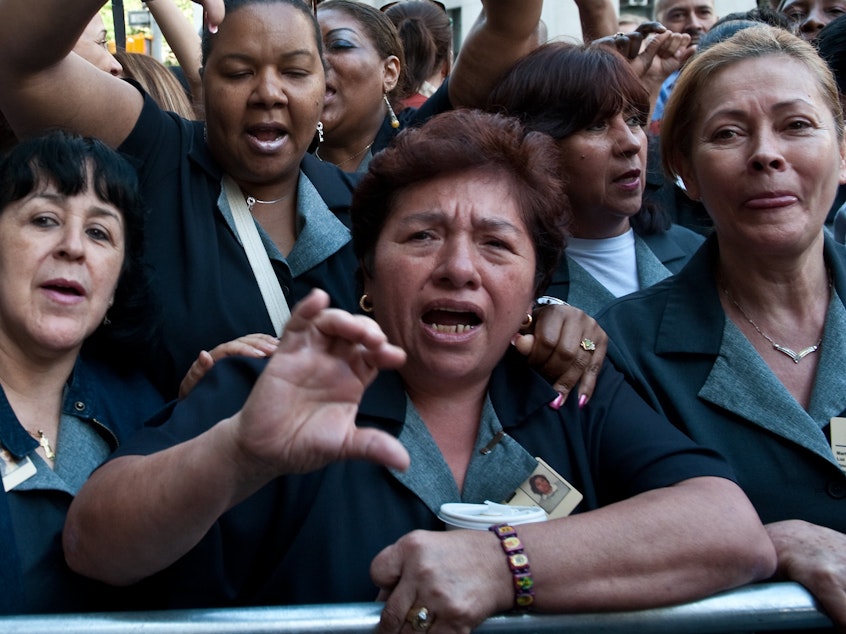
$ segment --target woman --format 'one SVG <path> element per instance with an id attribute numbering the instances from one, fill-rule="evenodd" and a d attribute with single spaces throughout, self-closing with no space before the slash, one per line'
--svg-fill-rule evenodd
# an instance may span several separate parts
<path id="1" fill-rule="evenodd" d="M 391 3 L 380 8 L 395 26 L 402 45 L 410 87 L 410 95 L 401 101 L 402 108 L 409 107 L 419 108 L 440 86 L 451 71 L 453 56 L 453 42 L 452 23 L 443 4 L 432 0 L 405 0 Z"/>
<path id="2" fill-rule="evenodd" d="M 146 299 L 140 260 L 143 214 L 134 171 L 123 159 L 97 141 L 56 133 L 19 144 L 0 163 L 0 410 L 0 465 L 5 493 L 0 494 L 0 524 L 4 536 L 0 553 L 0 613 L 67 612 L 127 608 L 130 604 L 113 589 L 76 575 L 65 564 L 60 541 L 67 507 L 86 478 L 109 454 L 164 403 L 155 390 L 141 375 L 128 369 L 126 360 L 108 353 L 116 346 L 142 348 L 151 324 L 145 313 Z"/>
<path id="3" fill-rule="evenodd" d="M 649 109 L 649 95 L 624 57 L 604 46 L 587 47 L 564 43 L 551 43 L 538 48 L 515 65 L 491 93 L 489 107 L 519 117 L 530 129 L 547 133 L 556 139 L 561 151 L 560 172 L 567 178 L 567 193 L 573 213 L 565 254 L 547 292 L 593 315 L 614 298 L 649 286 L 680 270 L 704 238 L 688 229 L 668 223 L 658 210 L 643 206 L 643 193 L 646 180 L 647 141 L 644 131 Z"/>
<path id="4" fill-rule="evenodd" d="M 130 158 L 139 170 L 142 193 L 149 209 L 147 262 L 153 270 L 154 288 L 163 313 L 162 341 L 140 357 L 149 375 L 166 397 L 175 397 L 181 380 L 199 353 L 253 332 L 277 336 L 288 314 L 287 299 L 298 300 L 315 286 L 328 291 L 334 304 L 352 311 L 358 306 L 352 275 L 356 265 L 345 220 L 354 180 L 307 153 L 323 106 L 326 87 L 319 30 L 310 8 L 300 0 L 230 0 L 224 20 L 221 0 L 204 0 L 212 26 L 203 35 L 203 71 L 206 122 L 190 122 L 164 112 L 138 88 L 98 71 L 69 52 L 76 31 L 81 31 L 103 0 L 85 0 L 70 7 L 58 0 L 46 0 L 35 7 L 25 0 L 10 0 L 0 3 L 0 74 L 4 85 L 16 87 L 2 92 L 0 106 L 18 134 L 29 134 L 54 126 L 97 136 Z M 525 50 L 522 22 L 504 27 L 499 14 L 513 11 L 514 0 L 488 0 L 475 40 L 483 47 L 495 27 L 502 60 Z M 567 341 L 564 359 L 578 359 L 582 368 L 594 362 L 577 351 L 581 333 Z M 465 80 L 453 86 L 465 92 L 476 90 L 478 80 L 464 72 Z M 265 341 L 253 353 L 270 354 L 274 345 Z"/>
<path id="5" fill-rule="evenodd" d="M 327 96 L 322 117 L 323 133 L 315 155 L 349 172 L 364 172 L 373 154 L 385 147 L 402 128 L 421 123 L 433 115 L 457 107 L 482 107 L 498 78 L 521 56 L 537 46 L 542 1 L 501 0 L 495 3 L 489 0 L 482 3 L 482 12 L 463 43 L 448 79 L 419 109 L 407 108 L 400 110 L 401 102 L 411 91 L 402 44 L 396 29 L 386 15 L 373 7 L 355 0 L 327 0 L 318 4 L 317 13 L 323 35 L 327 70 Z M 580 0 L 578 4 L 583 30 L 593 37 L 613 33 L 617 21 L 612 4 L 604 0 Z M 510 41 L 519 42 L 519 47 L 502 46 Z"/>
<path id="6" fill-rule="evenodd" d="M 714 221 L 714 233 L 680 273 L 667 281 L 611 305 L 599 318 L 611 335 L 614 360 L 651 403 L 695 439 L 725 454 L 766 526 L 779 554 L 779 574 L 806 585 L 839 627 L 846 625 L 846 559 L 846 514 L 844 508 L 845 474 L 833 447 L 846 406 L 844 359 L 846 252 L 825 234 L 823 224 L 839 183 L 846 181 L 843 118 L 836 86 L 828 69 L 811 46 L 781 29 L 755 25 L 699 54 L 684 70 L 670 100 L 661 139 L 665 170 L 683 181 L 688 195 L 701 200 Z"/>
<path id="7" fill-rule="evenodd" d="M 325 296 L 311 295 L 296 308 L 276 354 L 270 361 L 225 358 L 174 410 L 169 422 L 144 431 L 136 444 L 98 471 L 80 496 L 68 522 L 65 542 L 72 567 L 112 583 L 128 583 L 173 564 L 164 574 L 175 605 L 351 602 L 386 599 L 380 631 L 435 628 L 468 631 L 496 612 L 532 604 L 545 611 L 633 608 L 685 600 L 770 574 L 774 555 L 756 518 L 716 454 L 701 450 L 639 400 L 614 369 L 602 369 L 597 396 L 583 409 L 572 399 L 561 407 L 554 391 L 509 347 L 555 263 L 561 245 L 560 213 L 547 202 L 562 195 L 552 164 L 555 148 L 546 135 L 526 134 L 516 120 L 470 111 L 455 111 L 399 136 L 395 145 L 374 158 L 352 208 L 356 253 L 361 259 L 364 288 L 361 304 L 376 321 L 328 309 Z M 486 531 L 445 531 L 436 513 L 443 502 L 505 500 L 539 468 L 538 455 L 584 495 L 580 514 L 518 529 L 531 565 L 520 565 L 518 590 L 497 537 Z M 130 502 L 121 494 L 128 481 L 144 483 Z"/>

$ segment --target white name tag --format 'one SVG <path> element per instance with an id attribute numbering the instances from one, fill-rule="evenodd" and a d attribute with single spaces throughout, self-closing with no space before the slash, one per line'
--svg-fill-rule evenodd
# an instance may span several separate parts
<path id="1" fill-rule="evenodd" d="M 18 460 L 4 448 L 0 448 L 0 474 L 2 478 L 4 489 L 7 492 L 13 489 L 21 483 L 36 474 L 37 468 L 28 456 Z"/>
<path id="2" fill-rule="evenodd" d="M 538 506 L 544 509 L 550 520 L 568 516 L 575 508 L 583 498 L 582 494 L 540 458 L 537 458 L 538 466 L 527 479 L 518 488 L 506 502 L 508 505 L 519 506 Z"/>
<path id="3" fill-rule="evenodd" d="M 843 471 L 846 472 L 846 418 L 835 417 L 830 420 L 831 444 L 835 459 Z"/>

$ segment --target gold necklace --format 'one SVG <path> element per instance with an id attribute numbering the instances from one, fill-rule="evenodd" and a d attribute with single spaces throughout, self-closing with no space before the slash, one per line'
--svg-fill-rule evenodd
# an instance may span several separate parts
<path id="1" fill-rule="evenodd" d="M 333 163 L 336 167 L 340 167 L 359 157 L 371 148 L 374 142 L 372 141 L 360 151 L 338 163 Z M 322 162 L 332 162 L 324 160 L 319 154 L 319 148 L 316 148 L 314 153 L 316 158 Z"/>
<path id="2" fill-rule="evenodd" d="M 37 430 L 37 435 L 27 430 L 30 435 L 37 440 L 39 444 L 44 450 L 46 456 L 50 461 L 55 461 L 56 455 L 47 436 L 41 429 Z"/>
<path id="3" fill-rule="evenodd" d="M 817 351 L 822 341 L 822 337 L 818 340 L 816 344 L 804 348 L 797 352 L 787 347 L 777 343 L 772 338 L 762 331 L 760 327 L 748 316 L 742 307 L 733 297 L 725 285 L 721 285 L 722 290 L 728 299 L 738 310 L 741 314 L 753 327 L 758 333 L 770 343 L 773 349 L 791 358 L 795 364 L 798 364 L 803 358 L 812 353 Z M 829 295 L 832 288 L 832 281 L 830 271 L 829 274 Z"/>

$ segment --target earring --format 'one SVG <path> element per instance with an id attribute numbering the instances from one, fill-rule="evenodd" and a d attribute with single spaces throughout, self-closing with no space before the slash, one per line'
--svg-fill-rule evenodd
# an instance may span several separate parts
<path id="1" fill-rule="evenodd" d="M 102 322 L 104 326 L 107 326 L 111 324 L 111 320 L 108 317 L 107 312 Z"/>
<path id="2" fill-rule="evenodd" d="M 317 132 L 318 136 L 318 142 L 321 143 L 324 141 L 323 126 L 322 121 L 318 121 L 316 127 Z"/>
<path id="3" fill-rule="evenodd" d="M 359 305 L 362 311 L 369 314 L 373 312 L 374 308 L 372 301 L 365 292 L 361 297 L 359 301 Z"/>
<path id="4" fill-rule="evenodd" d="M 533 322 L 533 318 L 531 314 L 527 313 L 525 321 L 520 324 L 521 328 L 525 329 L 530 327 L 531 326 Z"/>
<path id="5" fill-rule="evenodd" d="M 384 101 L 385 101 L 390 119 L 390 124 L 393 129 L 399 129 L 400 123 L 391 105 L 386 92 L 384 94 Z"/>

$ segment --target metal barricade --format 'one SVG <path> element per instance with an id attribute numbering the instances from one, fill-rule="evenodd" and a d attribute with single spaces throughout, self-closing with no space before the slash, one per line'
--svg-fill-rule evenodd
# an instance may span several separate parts
<path id="1" fill-rule="evenodd" d="M 769 583 L 752 585 L 694 602 L 671 607 L 638 611 L 557 615 L 536 614 L 495 616 L 484 622 L 476 631 L 481 634 L 519 634 L 563 632 L 570 634 L 727 634 L 831 627 L 831 621 L 819 611 L 813 597 L 801 586 L 794 583 Z M 372 633 L 379 619 L 380 605 L 373 603 L 274 607 L 176 610 L 167 611 L 0 617 L 0 632 L 7 634 L 278 634 L 357 634 Z"/>

